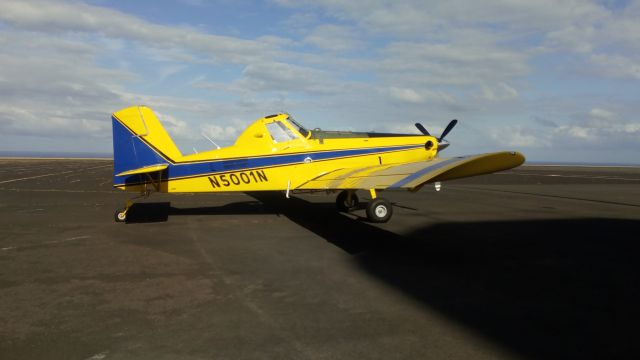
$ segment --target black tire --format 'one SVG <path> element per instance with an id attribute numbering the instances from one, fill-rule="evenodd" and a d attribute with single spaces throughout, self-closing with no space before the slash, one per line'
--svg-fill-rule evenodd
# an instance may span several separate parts
<path id="1" fill-rule="evenodd" d="M 387 200 L 383 198 L 377 198 L 368 203 L 366 210 L 366 214 L 369 221 L 376 223 L 383 223 L 389 221 L 391 217 L 393 212 L 393 208 L 391 203 Z"/>
<path id="2" fill-rule="evenodd" d="M 114 213 L 114 218 L 116 222 L 126 222 L 126 214 L 124 209 L 120 210 L 116 210 L 115 215 Z"/>
<path id="3" fill-rule="evenodd" d="M 356 209 L 359 204 L 359 199 L 355 192 L 351 194 L 351 204 L 347 203 L 348 195 L 348 191 L 343 189 L 338 195 L 336 199 L 336 206 L 338 211 L 345 212 L 349 212 Z"/>

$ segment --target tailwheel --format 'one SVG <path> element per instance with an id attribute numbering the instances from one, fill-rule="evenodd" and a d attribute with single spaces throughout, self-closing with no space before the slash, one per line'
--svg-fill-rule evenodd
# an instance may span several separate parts
<path id="1" fill-rule="evenodd" d="M 116 210 L 114 217 L 116 222 L 125 222 L 127 217 L 126 212 L 127 212 L 126 209 Z"/>
<path id="2" fill-rule="evenodd" d="M 133 205 L 134 204 L 133 200 L 140 198 L 146 198 L 150 195 L 150 191 L 144 190 L 146 191 L 141 192 L 139 196 L 134 197 L 128 200 L 124 208 L 116 211 L 114 216 L 116 222 L 126 222 L 127 218 L 127 214 L 130 209 Z"/>
<path id="3" fill-rule="evenodd" d="M 342 190 L 338 195 L 336 199 L 336 206 L 338 211 L 347 212 L 354 210 L 358 207 L 359 203 L 359 199 L 355 192 L 356 191 Z"/>
<path id="4" fill-rule="evenodd" d="M 387 200 L 383 198 L 379 198 L 372 199 L 368 204 L 366 208 L 366 212 L 368 220 L 372 222 L 379 223 L 383 223 L 389 221 L 392 215 L 393 211 L 392 204 Z"/>

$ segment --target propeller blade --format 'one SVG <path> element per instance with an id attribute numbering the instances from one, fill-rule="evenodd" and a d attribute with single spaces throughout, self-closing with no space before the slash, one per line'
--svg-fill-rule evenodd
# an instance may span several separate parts
<path id="1" fill-rule="evenodd" d="M 415 123 L 415 125 L 418 129 L 419 131 L 425 135 L 430 136 L 430 134 L 423 125 L 419 123 Z"/>
<path id="2" fill-rule="evenodd" d="M 443 132 L 438 141 L 442 141 L 446 135 L 450 132 L 457 123 L 458 121 L 455 119 L 449 123 Z"/>

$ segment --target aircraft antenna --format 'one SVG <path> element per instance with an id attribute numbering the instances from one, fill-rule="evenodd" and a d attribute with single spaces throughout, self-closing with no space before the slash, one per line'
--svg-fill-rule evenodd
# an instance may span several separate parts
<path id="1" fill-rule="evenodd" d="M 222 148 L 210 138 L 203 132 L 200 134 L 207 139 L 209 141 L 215 146 L 216 146 L 217 150 L 218 149 Z"/>

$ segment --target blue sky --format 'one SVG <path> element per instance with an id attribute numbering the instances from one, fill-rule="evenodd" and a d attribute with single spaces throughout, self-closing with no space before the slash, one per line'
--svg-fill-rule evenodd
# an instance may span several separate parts
<path id="1" fill-rule="evenodd" d="M 166 1 L 1 1 L 0 8 L 0 151 L 111 152 L 110 112 L 138 103 L 153 107 L 184 154 L 210 147 L 202 133 L 225 145 L 231 145 L 240 131 L 258 117 L 286 110 L 309 128 L 417 132 L 412 123 L 420 122 L 437 135 L 453 117 L 461 121 L 447 139 L 453 143 L 442 156 L 501 150 L 520 150 L 532 161 L 640 163 L 640 14 L 640 1 L 541 1 L 470 0 L 430 1 L 330 0 L 212 1 L 198 0 Z"/>

